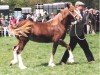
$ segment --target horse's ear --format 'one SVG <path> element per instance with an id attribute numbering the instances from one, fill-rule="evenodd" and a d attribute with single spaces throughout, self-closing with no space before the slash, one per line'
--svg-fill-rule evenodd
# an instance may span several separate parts
<path id="1" fill-rule="evenodd" d="M 68 10 L 72 4 L 71 2 L 66 2 L 65 5 L 65 7 L 68 7 Z"/>

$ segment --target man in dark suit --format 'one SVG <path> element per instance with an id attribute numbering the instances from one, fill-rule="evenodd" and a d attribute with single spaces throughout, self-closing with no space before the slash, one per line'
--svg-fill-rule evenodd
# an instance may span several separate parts
<path id="1" fill-rule="evenodd" d="M 85 19 L 83 12 L 85 7 L 84 8 L 85 4 L 83 2 L 79 1 L 78 0 L 75 4 L 76 9 L 77 9 L 80 14 L 82 18 L 82 20 L 80 20 L 80 21 L 73 25 L 71 25 L 70 30 L 70 41 L 69 45 L 70 45 L 72 52 L 77 44 L 78 43 L 83 50 L 88 61 L 89 62 L 94 61 L 94 58 L 91 51 L 90 52 L 89 46 L 87 42 L 85 37 L 84 36 L 84 24 L 86 20 Z M 67 62 L 71 62 L 72 64 L 71 59 L 72 58 L 70 58 L 68 50 L 66 50 L 62 58 L 60 63 L 63 64 L 65 64 Z"/>

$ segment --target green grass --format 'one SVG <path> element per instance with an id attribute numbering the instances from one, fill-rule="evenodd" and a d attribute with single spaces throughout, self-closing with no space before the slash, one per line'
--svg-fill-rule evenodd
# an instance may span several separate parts
<path id="1" fill-rule="evenodd" d="M 98 34 L 94 36 L 90 35 L 86 35 L 87 40 L 89 44 L 91 50 L 94 56 L 95 60 L 95 62 L 90 64 L 91 63 L 88 63 L 82 49 L 81 49 L 78 44 L 73 52 L 75 59 L 76 63 L 77 62 L 79 63 L 75 64 L 72 65 L 70 64 L 62 65 L 58 65 L 59 62 L 65 50 L 66 49 L 60 46 L 58 46 L 58 49 L 55 55 L 55 62 L 57 66 L 56 66 L 52 68 L 47 66 L 49 64 L 47 64 L 49 60 L 51 51 L 52 49 L 52 43 L 46 44 L 48 43 L 38 43 L 30 41 L 29 41 L 25 47 L 23 52 L 22 55 L 24 63 L 28 68 L 24 70 L 20 70 L 18 67 L 18 64 L 14 65 L 11 67 L 9 67 L 9 64 L 11 60 L 13 55 L 12 54 L 12 50 L 13 46 L 17 44 L 17 42 L 16 38 L 12 37 L 0 37 L 0 75 L 99 75 L 100 73 L 100 57 L 99 53 L 100 55 L 99 38 L 100 40 L 99 34 Z M 69 36 L 67 36 L 65 40 L 68 44 L 69 40 Z"/>

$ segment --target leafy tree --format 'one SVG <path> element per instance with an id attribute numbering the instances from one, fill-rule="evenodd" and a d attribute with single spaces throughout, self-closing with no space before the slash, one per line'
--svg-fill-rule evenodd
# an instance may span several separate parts
<path id="1" fill-rule="evenodd" d="M 84 2 L 87 7 L 90 8 L 98 8 L 99 10 L 99 0 L 53 0 L 53 2 L 67 2 L 65 1 L 75 3 L 76 1 L 80 1 Z"/>
<path id="2" fill-rule="evenodd" d="M 80 1 L 78 0 L 0 0 L 0 4 L 7 4 L 11 7 L 9 8 L 12 9 L 16 7 L 34 7 L 35 4 L 42 4 L 46 3 L 59 2 L 70 2 L 75 3 L 76 1 Z M 79 0 L 85 3 L 88 8 L 92 8 L 90 7 L 94 8 L 98 8 L 99 10 L 99 0 Z"/>
<path id="3" fill-rule="evenodd" d="M 8 4 L 10 7 L 10 9 L 13 9 L 14 8 L 16 4 L 16 0 L 8 0 Z"/>
<path id="4" fill-rule="evenodd" d="M 70 2 L 74 3 L 78 0 L 53 0 L 53 2 Z"/>
<path id="5" fill-rule="evenodd" d="M 85 3 L 88 8 L 99 8 L 99 0 L 79 0 Z"/>

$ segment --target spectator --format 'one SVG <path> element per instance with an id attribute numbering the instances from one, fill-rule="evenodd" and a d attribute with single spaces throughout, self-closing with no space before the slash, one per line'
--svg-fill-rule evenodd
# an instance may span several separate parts
<path id="1" fill-rule="evenodd" d="M 1 22 L 3 29 L 3 34 L 6 38 L 8 31 L 8 27 L 9 23 L 5 18 L 4 16 L 1 20 Z"/>
<path id="2" fill-rule="evenodd" d="M 0 36 L 3 36 L 3 30 L 1 21 L 2 19 L 0 17 Z"/>
<path id="3" fill-rule="evenodd" d="M 90 20 L 89 23 L 91 30 L 91 32 L 94 36 L 96 34 L 95 31 L 95 25 L 96 27 L 95 22 L 95 15 L 94 11 L 93 13 L 94 9 L 89 9 L 89 14 L 88 19 Z"/>
<path id="4" fill-rule="evenodd" d="M 16 24 L 17 20 L 13 17 L 15 16 L 11 16 L 9 21 L 9 25 L 13 25 L 13 27 L 16 27 Z M 9 38 L 11 36 L 9 32 L 9 29 L 8 32 Z"/>
<path id="5" fill-rule="evenodd" d="M 96 31 L 99 32 L 100 30 L 99 31 L 100 27 L 99 25 L 100 23 L 100 19 L 99 21 L 100 15 L 100 11 L 98 10 L 96 10 Z"/>
<path id="6" fill-rule="evenodd" d="M 38 22 L 42 22 L 43 18 L 43 17 L 40 12 L 39 15 L 37 19 Z"/>
<path id="7" fill-rule="evenodd" d="M 49 20 L 50 18 L 49 19 L 49 14 L 45 11 L 44 13 L 42 22 L 45 22 Z"/>
<path id="8" fill-rule="evenodd" d="M 12 16 L 9 21 L 9 24 L 15 26 L 16 24 L 16 18 L 15 20 L 14 16 Z"/>

